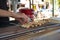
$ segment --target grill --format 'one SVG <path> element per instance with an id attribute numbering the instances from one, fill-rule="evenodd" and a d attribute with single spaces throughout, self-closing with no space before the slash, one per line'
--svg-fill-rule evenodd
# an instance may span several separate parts
<path id="1" fill-rule="evenodd" d="M 60 26 L 60 24 L 50 22 L 38 27 L 28 28 L 29 29 L 21 27 L 18 22 L 14 21 L 8 22 L 11 24 L 7 25 L 3 25 L 7 27 L 0 28 L 0 39 L 8 39 L 6 38 L 10 39 L 8 38 L 14 38 L 20 35 L 31 32 L 35 32 L 34 33 L 38 31 L 45 30 L 47 28 L 52 28 Z"/>

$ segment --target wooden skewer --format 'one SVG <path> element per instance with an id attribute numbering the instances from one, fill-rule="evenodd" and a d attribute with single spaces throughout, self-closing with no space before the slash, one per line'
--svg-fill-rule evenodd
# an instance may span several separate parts
<path id="1" fill-rule="evenodd" d="M 38 27 L 43 25 L 49 21 L 43 20 L 36 22 L 25 23 L 27 24 L 22 25 L 22 27 L 27 28 L 33 27 L 31 28 L 36 27 Z"/>

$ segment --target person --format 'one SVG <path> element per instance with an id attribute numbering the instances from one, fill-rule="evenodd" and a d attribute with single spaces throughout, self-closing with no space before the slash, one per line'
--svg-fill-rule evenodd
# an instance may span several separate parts
<path id="1" fill-rule="evenodd" d="M 21 13 L 16 14 L 12 12 L 10 12 L 8 11 L 7 0 L 0 0 L 0 25 L 3 24 L 8 24 L 7 21 L 9 21 L 9 17 L 12 17 L 19 21 L 19 22 L 24 23 L 28 21 L 28 17 L 23 13 L 19 14 Z M 24 20 L 23 22 L 21 19 L 22 17 Z"/>

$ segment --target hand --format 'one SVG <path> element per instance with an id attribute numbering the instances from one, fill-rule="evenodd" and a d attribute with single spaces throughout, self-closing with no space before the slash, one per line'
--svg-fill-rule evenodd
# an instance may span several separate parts
<path id="1" fill-rule="evenodd" d="M 17 13 L 16 15 L 15 13 L 13 17 L 22 24 L 24 24 L 28 22 L 29 21 L 27 16 L 23 13 L 19 14 L 21 13 Z"/>

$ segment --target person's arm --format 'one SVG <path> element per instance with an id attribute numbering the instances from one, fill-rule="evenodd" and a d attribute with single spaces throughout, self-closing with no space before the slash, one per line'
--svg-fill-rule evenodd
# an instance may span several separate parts
<path id="1" fill-rule="evenodd" d="M 4 10 L 0 9 L 0 17 L 9 17 L 13 16 L 14 13 Z"/>
<path id="2" fill-rule="evenodd" d="M 0 9 L 0 17 L 9 17 L 18 18 L 23 17 L 21 15 L 23 14 L 18 14 L 8 11 Z"/>
<path id="3" fill-rule="evenodd" d="M 28 22 L 28 17 L 23 13 L 16 13 L 18 14 L 14 13 L 8 11 L 2 10 L 0 8 L 0 17 L 12 17 L 21 22 L 21 23 L 26 22 Z M 25 20 L 21 21 L 21 18 Z"/>

